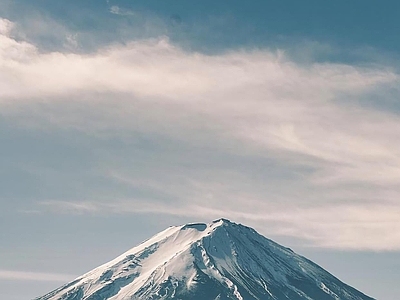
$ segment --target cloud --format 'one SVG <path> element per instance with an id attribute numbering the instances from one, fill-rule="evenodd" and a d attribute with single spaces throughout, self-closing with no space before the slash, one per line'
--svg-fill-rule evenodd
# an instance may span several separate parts
<path id="1" fill-rule="evenodd" d="M 114 5 L 110 7 L 110 13 L 117 15 L 126 16 L 134 16 L 137 14 L 131 10 L 128 10 L 115 5 Z"/>
<path id="2" fill-rule="evenodd" d="M 14 39 L 9 33 L 10 22 L 4 19 L 0 25 L 0 115 L 9 122 L 35 130 L 74 130 L 93 139 L 111 140 L 116 138 L 125 141 L 126 152 L 112 151 L 99 159 L 99 174 L 116 184 L 141 193 L 141 197 L 119 197 L 89 201 L 41 201 L 40 206 L 48 210 L 78 213 L 152 213 L 199 217 L 223 214 L 271 228 L 274 233 L 299 237 L 321 247 L 384 249 L 400 249 L 400 240 L 396 234 L 399 223 L 393 216 L 399 211 L 400 153 L 400 116 L 394 112 L 377 110 L 362 104 L 373 95 L 380 95 L 376 101 L 398 99 L 399 75 L 389 66 L 375 64 L 360 66 L 348 64 L 315 62 L 299 63 L 287 55 L 284 50 L 246 49 L 210 55 L 184 50 L 165 37 L 112 45 L 87 54 L 64 52 L 42 52 L 29 42 Z M 142 161 L 131 155 L 129 143 L 138 136 L 144 136 L 157 141 L 158 150 L 140 152 Z"/>
<path id="3" fill-rule="evenodd" d="M 55 211 L 59 213 L 75 213 L 79 214 L 86 213 L 94 213 L 100 210 L 98 205 L 96 203 L 92 203 L 83 201 L 76 202 L 60 201 L 41 201 L 39 204 L 42 206 L 46 207 L 50 210 Z"/>
<path id="4" fill-rule="evenodd" d="M 73 275 L 64 274 L 56 273 L 51 273 L 33 272 L 21 271 L 1 270 L 0 268 L 0 279 L 5 280 L 13 280 L 30 281 L 53 282 L 67 282 L 71 280 L 76 277 Z"/>
<path id="5" fill-rule="evenodd" d="M 132 199 L 116 200 L 108 202 L 90 201 L 79 202 L 51 201 L 40 203 L 52 211 L 59 213 L 89 213 L 96 212 L 103 215 L 114 214 L 144 214 L 178 216 L 184 216 L 193 220 L 202 220 L 208 222 L 213 219 L 229 216 L 234 221 L 258 228 L 263 235 L 270 236 L 284 236 L 295 237 L 303 240 L 303 246 L 355 250 L 364 250 L 385 251 L 398 250 L 400 243 L 400 225 L 398 221 L 398 216 L 400 212 L 400 205 L 396 204 L 391 205 L 371 204 L 361 206 L 354 204 L 327 205 L 315 207 L 295 207 L 289 208 L 283 204 L 256 203 L 254 208 L 248 204 L 254 202 L 249 196 L 236 204 L 234 198 L 230 198 L 236 207 L 228 207 L 221 205 L 212 206 L 204 205 L 204 201 L 171 206 L 167 203 Z M 247 201 L 247 205 L 244 205 L 243 201 Z"/>
<path id="6" fill-rule="evenodd" d="M 130 130 L 153 131 L 176 136 L 187 135 L 191 131 L 206 131 L 243 142 L 258 148 L 273 151 L 283 151 L 283 155 L 295 154 L 331 164 L 328 169 L 321 169 L 317 179 L 324 183 L 338 180 L 367 181 L 373 183 L 384 181 L 398 182 L 400 162 L 398 152 L 399 131 L 395 130 L 399 122 L 398 116 L 380 113 L 360 107 L 336 103 L 347 98 L 361 98 L 371 91 L 389 89 L 398 83 L 398 75 L 385 68 L 372 69 L 336 64 L 315 64 L 305 67 L 297 65 L 282 54 L 265 51 L 251 51 L 212 56 L 196 53 L 188 53 L 174 46 L 166 39 L 133 42 L 125 46 L 114 46 L 90 55 L 66 54 L 57 52 L 41 54 L 31 44 L 16 41 L 4 34 L 1 52 L 2 72 L 0 97 L 4 115 L 31 105 L 38 122 L 60 123 L 59 126 L 72 126 L 87 130 Z M 36 105 L 44 107 L 37 110 Z"/>
<path id="7" fill-rule="evenodd" d="M 4 19 L 0 19 L 0 34 L 3 35 L 9 35 L 10 32 L 13 26 L 13 24 L 10 20 Z"/>

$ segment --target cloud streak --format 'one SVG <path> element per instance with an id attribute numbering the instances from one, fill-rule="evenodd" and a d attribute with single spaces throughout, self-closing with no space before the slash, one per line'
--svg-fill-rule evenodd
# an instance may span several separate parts
<path id="1" fill-rule="evenodd" d="M 71 280 L 76 276 L 73 275 L 64 274 L 56 273 L 51 273 L 33 272 L 21 271 L 1 270 L 0 268 L 0 279 L 5 280 L 11 280 L 30 281 L 53 282 L 67 282 Z"/>
<path id="2" fill-rule="evenodd" d="M 110 7 L 110 13 L 117 15 L 124 16 L 133 16 L 137 15 L 136 13 L 131 10 L 124 9 L 118 6 L 114 5 Z"/>
<path id="3" fill-rule="evenodd" d="M 204 205 L 204 201 L 184 204 L 174 207 L 166 203 L 160 202 L 135 200 L 131 199 L 115 200 L 111 202 L 87 201 L 78 202 L 50 201 L 39 203 L 49 211 L 57 213 L 94 213 L 106 215 L 113 214 L 143 214 L 181 216 L 193 219 L 209 221 L 221 217 L 228 216 L 234 220 L 258 228 L 265 235 L 296 237 L 304 241 L 303 246 L 341 249 L 386 251 L 397 250 L 400 244 L 400 225 L 398 221 L 398 216 L 400 212 L 400 206 L 396 204 L 370 204 L 361 206 L 356 204 L 325 205 L 317 207 L 291 207 L 277 203 L 256 203 L 252 206 L 255 201 L 251 199 L 251 194 L 236 203 L 237 198 L 229 198 L 234 204 L 227 207 L 226 204 L 213 207 L 209 205 Z"/>

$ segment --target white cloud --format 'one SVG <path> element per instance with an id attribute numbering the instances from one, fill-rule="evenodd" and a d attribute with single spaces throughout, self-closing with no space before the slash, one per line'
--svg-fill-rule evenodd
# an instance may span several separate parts
<path id="1" fill-rule="evenodd" d="M 79 214 L 86 213 L 94 213 L 100 210 L 97 204 L 83 201 L 72 202 L 68 201 L 53 201 L 49 200 L 51 201 L 41 201 L 39 204 L 46 207 L 59 213 L 75 213 Z"/>
<path id="2" fill-rule="evenodd" d="M 10 32 L 13 26 L 13 24 L 10 20 L 4 19 L 0 19 L 0 34 L 3 35 L 8 35 Z"/>
<path id="3" fill-rule="evenodd" d="M 40 203 L 52 211 L 59 213 L 87 213 L 96 212 L 102 214 L 154 214 L 158 215 L 183 216 L 192 220 L 202 220 L 208 222 L 213 219 L 227 217 L 237 222 L 256 227 L 261 233 L 267 236 L 286 236 L 299 238 L 304 241 L 303 246 L 341 249 L 387 251 L 400 249 L 400 225 L 398 218 L 400 211 L 400 204 L 365 204 L 361 206 L 356 204 L 324 205 L 312 207 L 298 207 L 279 204 L 263 203 L 251 198 L 252 195 L 247 195 L 240 201 L 232 195 L 229 206 L 223 205 L 204 205 L 208 201 L 213 202 L 212 194 L 202 196 L 202 201 L 195 201 L 172 206 L 167 203 L 132 199 L 116 200 L 108 202 L 90 201 L 77 202 L 51 201 Z"/>
<path id="4" fill-rule="evenodd" d="M 299 64 L 287 57 L 283 51 L 274 52 L 267 49 L 241 50 L 212 55 L 185 51 L 173 44 L 165 37 L 111 46 L 90 54 L 77 54 L 56 52 L 40 53 L 33 44 L 13 39 L 9 34 L 10 21 L 2 20 L 0 26 L 0 113 L 11 122 L 49 128 L 73 128 L 91 134 L 129 137 L 133 132 L 150 133 L 174 139 L 200 149 L 205 147 L 229 155 L 252 157 L 261 161 L 268 159 L 299 173 L 294 180 L 270 178 L 268 184 L 251 177 L 251 171 L 210 168 L 202 173 L 198 170 L 186 178 L 171 163 L 164 168 L 171 169 L 131 178 L 124 170 L 108 173 L 109 178 L 130 185 L 143 186 L 176 199 L 168 203 L 149 199 L 116 201 L 112 204 L 103 202 L 47 202 L 41 204 L 53 210 L 63 207 L 72 212 L 110 212 L 159 213 L 200 216 L 224 213 L 246 220 L 260 220 L 269 224 L 278 233 L 303 237 L 317 245 L 326 247 L 384 249 L 400 249 L 400 241 L 397 233 L 400 222 L 393 216 L 399 212 L 400 154 L 400 118 L 398 114 L 373 110 L 362 106 L 363 99 L 372 95 L 399 98 L 384 92 L 399 85 L 399 75 L 386 66 L 356 66 L 334 63 L 319 63 Z M 295 171 L 296 166 L 313 170 L 308 172 Z M 147 180 L 159 176 L 158 180 Z"/>
<path id="5" fill-rule="evenodd" d="M 74 34 L 67 34 L 65 40 L 66 40 L 65 45 L 64 43 L 65 48 L 77 49 L 79 45 L 78 38 L 78 34 L 76 33 Z"/>
<path id="6" fill-rule="evenodd" d="M 125 9 L 115 5 L 114 5 L 110 7 L 110 13 L 117 15 L 126 16 L 134 16 L 137 14 L 131 10 Z"/>
<path id="7" fill-rule="evenodd" d="M 0 279 L 5 280 L 12 280 L 31 281 L 54 282 L 67 282 L 72 280 L 75 276 L 73 275 L 54 273 L 31 272 L 27 271 L 21 271 L 1 270 L 0 268 Z"/>

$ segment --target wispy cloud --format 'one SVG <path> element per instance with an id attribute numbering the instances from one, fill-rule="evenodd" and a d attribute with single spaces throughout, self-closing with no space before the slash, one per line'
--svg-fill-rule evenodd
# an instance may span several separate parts
<path id="1" fill-rule="evenodd" d="M 119 152 L 107 154 L 108 160 L 101 158 L 101 172 L 109 180 L 141 192 L 147 196 L 90 201 L 55 201 L 41 202 L 41 206 L 53 211 L 60 210 L 76 213 L 158 213 L 198 217 L 223 214 L 268 225 L 276 233 L 302 237 L 319 246 L 345 248 L 400 249 L 400 241 L 397 233 L 400 222 L 393 216 L 399 212 L 400 180 L 400 116 L 394 112 L 379 111 L 362 104 L 371 97 L 398 99 L 399 76 L 390 66 L 380 65 L 360 66 L 336 63 L 298 63 L 282 51 L 263 49 L 240 50 L 212 55 L 187 51 L 173 44 L 165 37 L 110 46 L 88 54 L 41 52 L 33 44 L 15 39 L 9 34 L 10 22 L 4 19 L 0 25 L 0 114 L 10 122 L 31 128 L 56 130 L 72 128 L 88 136 L 106 139 L 112 136 L 129 142 L 134 135 L 157 136 L 161 150 L 152 156 L 143 150 L 147 162 L 137 161 L 126 152 L 118 168 L 108 162 L 119 161 Z M 162 144 L 163 138 L 188 148 L 168 150 L 169 143 Z M 144 165 L 139 171 L 135 169 L 140 162 Z"/>
<path id="2" fill-rule="evenodd" d="M 28 272 L 30 271 L 18 271 L 4 270 L 0 269 L 0 279 L 5 280 L 10 280 L 31 281 L 54 282 L 67 282 L 71 280 L 77 276 L 72 275 L 56 273 Z"/>
<path id="3" fill-rule="evenodd" d="M 122 8 L 116 5 L 114 5 L 110 7 L 110 13 L 117 15 L 126 16 L 133 16 L 137 15 L 134 11 Z"/>
<path id="4" fill-rule="evenodd" d="M 72 202 L 66 201 L 41 201 L 39 204 L 44 207 L 47 207 L 49 210 L 54 211 L 58 213 L 75 213 L 79 214 L 86 213 L 94 213 L 101 210 L 98 204 L 85 201 L 76 201 Z"/>
<path id="5" fill-rule="evenodd" d="M 385 251 L 396 250 L 400 248 L 400 225 L 398 218 L 400 211 L 400 204 L 366 204 L 362 205 L 352 204 L 330 204 L 311 207 L 299 207 L 295 204 L 291 206 L 277 203 L 260 202 L 249 195 L 240 200 L 232 194 L 228 201 L 221 200 L 219 204 L 213 205 L 206 202 L 213 202 L 213 196 L 209 194 L 202 197 L 202 201 L 194 201 L 172 205 L 164 202 L 136 200 L 132 199 L 118 199 L 110 202 L 86 201 L 81 203 L 60 201 L 55 201 L 44 203 L 45 207 L 51 211 L 59 213 L 90 213 L 94 211 L 99 214 L 145 214 L 179 216 L 197 220 L 209 221 L 221 217 L 228 217 L 235 221 L 258 228 L 265 236 L 286 236 L 304 240 L 303 246 L 342 249 L 365 250 Z M 85 208 L 90 207 L 94 209 L 90 211 Z"/>

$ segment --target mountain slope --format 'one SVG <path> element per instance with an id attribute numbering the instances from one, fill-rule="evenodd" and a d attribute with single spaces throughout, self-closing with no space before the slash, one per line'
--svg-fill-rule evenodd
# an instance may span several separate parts
<path id="1" fill-rule="evenodd" d="M 296 300 L 306 299 L 311 300 L 368 300 L 372 299 L 342 282 L 312 262 L 260 235 L 251 228 L 222 219 L 207 224 L 187 224 L 182 226 L 170 227 L 113 260 L 91 271 L 37 300 L 127 300 L 140 299 L 223 300 L 233 299 L 238 300 L 281 300 L 285 299 Z"/>

